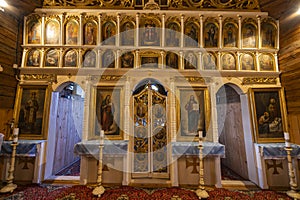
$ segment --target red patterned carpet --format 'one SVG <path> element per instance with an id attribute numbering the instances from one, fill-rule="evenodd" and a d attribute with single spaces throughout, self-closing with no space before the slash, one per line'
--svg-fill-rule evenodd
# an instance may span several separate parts
<path id="1" fill-rule="evenodd" d="M 104 194 L 100 198 L 93 196 L 92 192 L 93 188 L 86 186 L 76 185 L 78 186 L 63 186 L 41 185 L 33 185 L 29 186 L 20 186 L 11 194 L 0 194 L 0 199 L 6 200 L 199 200 L 193 190 L 174 187 L 173 188 L 151 189 L 144 189 L 125 186 L 112 188 L 107 188 Z M 209 200 L 236 200 L 240 199 L 245 200 L 292 200 L 285 193 L 272 191 L 249 191 L 245 192 L 239 191 L 232 191 L 224 189 L 216 189 L 209 191 Z"/>

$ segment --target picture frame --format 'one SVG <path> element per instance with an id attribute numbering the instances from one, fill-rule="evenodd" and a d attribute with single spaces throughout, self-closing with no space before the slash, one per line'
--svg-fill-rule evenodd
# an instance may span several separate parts
<path id="1" fill-rule="evenodd" d="M 177 100 L 176 105 L 177 103 L 177 126 L 178 134 L 177 139 L 180 141 L 198 141 L 198 131 L 202 131 L 203 135 L 205 136 L 207 132 L 207 125 L 209 124 L 210 114 L 210 103 L 208 91 L 206 87 L 179 87 L 177 91 Z"/>
<path id="2" fill-rule="evenodd" d="M 46 30 L 45 35 L 45 44 L 58 44 L 60 40 L 60 34 L 59 34 L 61 30 L 60 29 L 60 24 L 57 20 L 53 19 L 51 19 L 46 23 L 45 30 Z"/>
<path id="3" fill-rule="evenodd" d="M 121 119 L 123 114 L 121 107 L 122 89 L 121 87 L 105 86 L 95 86 L 94 89 L 94 106 L 92 106 L 92 113 L 94 113 L 94 119 L 95 123 L 92 128 L 93 132 L 92 138 L 96 138 L 100 136 L 100 131 L 104 129 L 105 138 L 116 140 L 120 140 L 123 138 L 122 123 Z"/>
<path id="4" fill-rule="evenodd" d="M 17 96 L 15 105 L 14 118 L 16 120 L 16 124 L 19 129 L 19 139 L 46 139 L 47 128 L 48 126 L 48 119 L 50 96 L 50 89 L 48 85 L 19 85 L 17 89 Z"/>
<path id="5" fill-rule="evenodd" d="M 151 56 L 141 56 L 141 60 L 140 67 L 143 68 L 158 68 L 159 62 L 159 57 L 154 55 L 153 56 L 149 55 Z"/>
<path id="6" fill-rule="evenodd" d="M 253 88 L 249 90 L 250 92 L 250 99 L 252 111 L 251 110 L 252 115 L 254 136 L 256 142 L 261 143 L 284 142 L 284 132 L 287 128 L 286 115 L 285 103 L 284 98 L 284 92 L 282 88 Z"/>

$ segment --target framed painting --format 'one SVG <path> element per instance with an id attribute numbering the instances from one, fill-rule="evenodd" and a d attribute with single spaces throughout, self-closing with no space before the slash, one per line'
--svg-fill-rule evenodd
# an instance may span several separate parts
<path id="1" fill-rule="evenodd" d="M 246 54 L 242 54 L 241 59 L 241 69 L 244 70 L 253 70 L 257 69 L 255 67 L 255 58 L 254 54 L 250 53 L 244 53 Z"/>
<path id="2" fill-rule="evenodd" d="M 197 60 L 198 60 L 196 55 L 192 52 L 187 52 L 189 53 L 186 53 L 184 61 L 184 69 L 197 69 Z"/>
<path id="3" fill-rule="evenodd" d="M 218 45 L 218 37 L 219 29 L 217 25 L 215 24 L 217 23 L 209 22 L 205 24 L 204 31 L 205 40 L 204 41 L 205 47 L 217 47 Z"/>
<path id="4" fill-rule="evenodd" d="M 33 85 L 35 86 L 29 85 L 22 85 L 18 87 L 17 96 L 16 100 L 14 117 L 16 119 L 16 123 L 19 128 L 19 138 L 42 139 L 46 138 L 48 112 L 49 106 L 49 96 L 50 98 L 49 92 L 48 85 L 39 85 L 41 86 Z"/>
<path id="5" fill-rule="evenodd" d="M 134 56 L 133 52 L 125 52 L 121 57 L 121 68 L 133 68 L 134 66 Z"/>
<path id="6" fill-rule="evenodd" d="M 49 20 L 46 24 L 45 42 L 47 44 L 58 44 L 60 40 L 59 41 L 60 33 L 60 23 L 56 20 Z"/>
<path id="7" fill-rule="evenodd" d="M 158 68 L 158 63 L 159 61 L 158 56 L 141 56 L 141 68 Z"/>
<path id="8" fill-rule="evenodd" d="M 133 22 L 128 22 L 124 23 L 121 27 L 121 45 L 128 46 L 133 46 L 134 44 L 134 38 L 135 32 L 134 28 L 135 26 Z"/>
<path id="9" fill-rule="evenodd" d="M 46 55 L 45 58 L 45 67 L 58 67 L 59 65 L 59 51 L 55 49 L 51 49 L 47 51 L 45 55 Z"/>
<path id="10" fill-rule="evenodd" d="M 88 21 L 84 26 L 84 44 L 87 45 L 96 45 L 97 41 L 97 34 L 98 36 L 97 27 L 97 23 L 94 21 Z"/>
<path id="11" fill-rule="evenodd" d="M 194 141 L 198 135 L 198 131 L 202 131 L 205 136 L 207 131 L 206 124 L 209 124 L 208 121 L 210 114 L 209 98 L 207 88 L 199 87 L 178 87 L 177 104 L 177 120 L 178 140 L 187 141 Z"/>
<path id="12" fill-rule="evenodd" d="M 95 105 L 96 115 L 95 119 L 96 123 L 94 127 L 94 137 L 100 136 L 100 131 L 103 130 L 106 137 L 110 139 L 122 139 L 121 120 L 120 120 L 122 115 L 121 110 L 121 87 L 101 86 L 97 86 L 99 87 L 95 87 Z"/>
<path id="13" fill-rule="evenodd" d="M 96 57 L 97 57 L 96 53 L 92 50 L 87 50 L 84 55 L 83 58 L 83 67 L 90 67 L 95 68 L 96 66 Z"/>
<path id="14" fill-rule="evenodd" d="M 251 23 L 246 23 L 245 25 L 244 23 L 242 30 L 242 34 L 243 48 L 255 48 L 256 46 L 256 35 L 257 29 L 255 25 Z"/>
<path id="15" fill-rule="evenodd" d="M 65 43 L 69 45 L 76 45 L 78 43 L 79 33 L 79 26 L 78 22 L 74 20 L 70 20 L 66 25 L 65 30 L 66 28 L 65 33 L 66 31 L 65 39 Z"/>
<path id="16" fill-rule="evenodd" d="M 286 128 L 286 118 L 285 114 L 286 112 L 284 98 L 284 94 L 283 89 L 279 88 L 262 88 L 258 89 L 251 89 L 250 92 L 251 101 L 252 109 L 252 117 L 256 141 L 257 143 L 264 142 L 284 142 L 284 131 Z"/>
<path id="17" fill-rule="evenodd" d="M 259 56 L 259 62 L 260 70 L 263 71 L 274 71 L 275 67 L 274 66 L 275 62 L 273 56 L 270 54 L 262 54 L 260 55 Z"/>
<path id="18" fill-rule="evenodd" d="M 40 66 L 41 54 L 40 50 L 36 49 L 34 49 L 30 50 L 27 54 L 26 61 L 26 66 L 31 67 L 38 67 Z"/>
<path id="19" fill-rule="evenodd" d="M 36 20 L 33 20 L 28 23 L 27 34 L 27 43 L 30 44 L 40 44 L 41 42 L 41 25 L 40 21 Z"/>

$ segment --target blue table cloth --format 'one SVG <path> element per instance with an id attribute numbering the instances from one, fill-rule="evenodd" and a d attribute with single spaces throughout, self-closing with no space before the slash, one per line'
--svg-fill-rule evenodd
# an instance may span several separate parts
<path id="1" fill-rule="evenodd" d="M 103 155 L 123 155 L 127 154 L 128 148 L 128 141 L 122 140 L 105 140 L 104 142 Z M 172 154 L 176 156 L 185 155 L 199 155 L 198 142 L 174 142 L 170 143 L 172 148 Z M 89 141 L 85 141 L 78 143 L 74 146 L 74 153 L 78 155 L 83 155 L 98 156 L 99 152 L 99 144 L 100 146 L 99 140 L 91 140 Z M 218 156 L 225 157 L 225 146 L 219 143 L 205 142 L 203 144 L 204 147 L 203 152 L 203 156 Z"/>
<path id="2" fill-rule="evenodd" d="M 263 143 L 261 144 L 257 144 L 257 145 L 261 150 L 262 156 L 265 158 L 279 158 L 286 157 L 287 155 L 285 148 L 285 143 Z M 294 157 L 300 157 L 300 146 L 295 144 L 291 144 L 292 151 L 291 152 L 291 156 Z"/>
<path id="3" fill-rule="evenodd" d="M 18 143 L 16 150 L 16 154 L 22 156 L 35 156 L 37 152 L 37 145 L 43 142 L 45 142 L 45 140 L 19 140 Z M 12 145 L 11 147 L 12 141 L 3 141 L 3 143 L 1 149 L 0 155 L 11 155 L 12 153 Z"/>

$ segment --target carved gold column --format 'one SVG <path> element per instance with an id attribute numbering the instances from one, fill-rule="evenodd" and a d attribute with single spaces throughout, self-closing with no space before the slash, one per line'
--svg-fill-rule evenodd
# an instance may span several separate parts
<path id="1" fill-rule="evenodd" d="M 79 44 L 79 45 L 83 45 L 84 41 L 83 43 L 84 39 L 83 41 L 83 37 L 84 33 L 83 35 L 84 32 L 83 19 L 84 18 L 86 13 L 80 13 L 79 20 L 79 28 L 80 26 L 79 31 L 79 42 L 78 40 Z"/>
<path id="2" fill-rule="evenodd" d="M 184 58 L 185 60 L 183 52 L 181 50 L 179 53 L 180 64 L 179 65 L 179 69 L 184 69 Z"/>
<path id="3" fill-rule="evenodd" d="M 119 47 L 120 45 L 120 15 L 118 12 L 117 17 L 117 27 L 116 42 L 116 46 Z M 119 58 L 118 56 L 117 58 Z"/>
<path id="4" fill-rule="evenodd" d="M 99 48 L 97 51 L 97 64 L 96 68 L 101 68 L 102 66 L 102 52 Z"/>
<path id="5" fill-rule="evenodd" d="M 115 64 L 116 62 L 115 68 L 120 68 L 120 58 L 121 52 L 122 51 L 118 50 L 116 52 L 116 57 Z M 118 35 L 119 35 L 119 34 L 118 33 Z"/>
<path id="6" fill-rule="evenodd" d="M 184 15 L 181 15 L 180 19 L 181 21 L 181 31 L 180 44 L 181 49 L 184 45 Z"/>
<path id="7" fill-rule="evenodd" d="M 219 48 L 223 48 L 222 37 L 222 31 L 223 33 L 222 26 L 222 22 L 223 16 L 221 15 L 219 15 Z"/>
<path id="8" fill-rule="evenodd" d="M 241 49 L 242 47 L 242 22 L 241 19 L 242 21 L 242 16 L 238 15 L 237 14 L 238 18 L 238 48 Z"/>
<path id="9" fill-rule="evenodd" d="M 161 46 L 164 47 L 165 45 L 165 14 L 162 14 L 162 39 Z"/>
<path id="10" fill-rule="evenodd" d="M 237 52 L 237 70 L 241 70 L 242 69 L 240 60 L 241 54 L 240 52 Z"/>
<path id="11" fill-rule="evenodd" d="M 101 43 L 102 37 L 101 39 L 102 35 L 102 31 L 101 33 L 102 27 L 101 28 L 102 24 L 102 15 L 101 12 L 98 16 L 98 32 L 97 45 L 100 45 Z"/>
<path id="12" fill-rule="evenodd" d="M 261 41 L 261 16 L 257 16 L 258 31 L 258 48 L 261 49 L 262 44 L 261 43 L 262 39 Z"/>
<path id="13" fill-rule="evenodd" d="M 136 57 L 135 62 L 136 60 L 135 67 L 135 68 L 139 68 L 140 67 L 139 64 L 139 50 L 137 50 L 135 51 Z M 138 31 L 138 30 L 137 29 L 137 31 Z"/>
<path id="14" fill-rule="evenodd" d="M 200 39 L 199 37 L 200 43 L 200 48 L 203 48 L 203 37 L 204 39 L 203 32 L 203 15 L 200 15 Z"/>
<path id="15" fill-rule="evenodd" d="M 135 45 L 136 47 L 139 46 L 139 16 L 140 16 L 138 12 L 136 15 L 136 21 L 135 36 L 136 36 L 135 39 Z M 136 59 L 137 61 L 137 56 Z M 137 64 L 136 66 L 138 66 Z"/>
<path id="16" fill-rule="evenodd" d="M 203 70 L 202 55 L 202 52 L 200 52 L 202 51 L 198 52 L 198 68 L 196 69 L 200 70 Z"/>
<path id="17" fill-rule="evenodd" d="M 41 35 L 41 44 L 44 45 L 45 43 L 45 31 L 46 33 L 45 24 L 45 20 L 46 14 L 44 13 L 42 13 L 42 22 L 41 26 L 42 24 L 41 28 L 41 32 L 42 30 Z"/>
<path id="18" fill-rule="evenodd" d="M 64 14 L 60 15 L 60 20 L 61 18 L 60 25 L 60 31 L 61 29 L 60 33 L 60 37 L 59 44 L 62 45 L 63 45 L 65 36 L 64 24 L 66 13 L 62 13 Z"/>
<path id="19" fill-rule="evenodd" d="M 166 68 L 165 59 L 166 53 L 164 51 L 160 51 L 161 57 L 161 66 L 159 68 L 163 69 Z"/>

